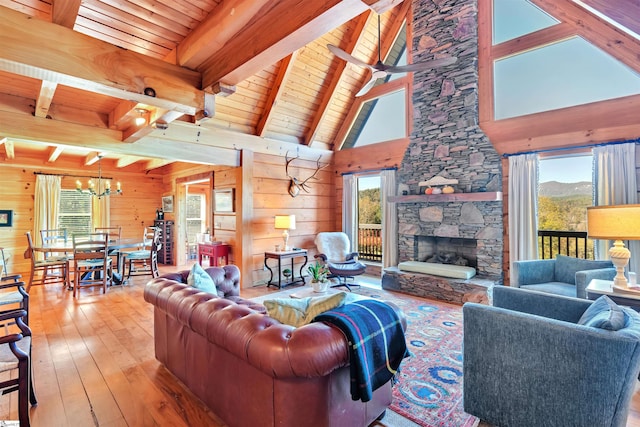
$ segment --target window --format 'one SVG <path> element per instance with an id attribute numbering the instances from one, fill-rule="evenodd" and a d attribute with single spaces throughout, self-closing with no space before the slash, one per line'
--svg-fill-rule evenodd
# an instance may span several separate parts
<path id="1" fill-rule="evenodd" d="M 92 232 L 91 195 L 82 193 L 75 190 L 66 190 L 62 189 L 60 196 L 60 201 L 58 219 L 59 228 L 65 228 L 69 236 L 76 234 L 84 234 Z"/>
<path id="2" fill-rule="evenodd" d="M 543 259 L 554 258 L 557 253 L 565 254 L 581 258 L 594 259 L 593 252 L 593 241 L 586 237 L 586 208 L 592 205 L 592 155 L 588 155 L 542 158 L 539 162 L 538 218 L 539 242 L 539 257 Z M 558 232 L 573 234 L 577 237 L 561 237 Z"/>
<path id="3" fill-rule="evenodd" d="M 359 259 L 369 261 L 378 262 L 382 262 L 382 219 L 381 196 L 381 182 L 380 175 L 358 176 L 358 245 L 356 250 L 359 252 Z"/>
<path id="4" fill-rule="evenodd" d="M 187 197 L 186 222 L 187 228 L 187 242 L 196 242 L 196 234 L 202 233 L 204 232 L 203 228 L 205 224 L 206 200 L 203 194 L 188 194 Z"/>

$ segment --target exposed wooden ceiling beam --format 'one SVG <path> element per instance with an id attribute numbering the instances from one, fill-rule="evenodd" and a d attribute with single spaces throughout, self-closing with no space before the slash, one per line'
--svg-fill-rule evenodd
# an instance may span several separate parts
<path id="1" fill-rule="evenodd" d="M 82 0 L 52 0 L 52 22 L 70 29 L 74 27 L 78 13 Z"/>
<path id="2" fill-rule="evenodd" d="M 242 32 L 229 40 L 224 46 L 216 52 L 199 68 L 203 76 L 202 87 L 206 88 L 218 82 L 235 85 L 288 55 L 366 10 L 367 6 L 359 0 L 330 0 L 321 2 L 292 0 L 283 0 L 276 3 L 247 25 Z M 270 31 L 263 31 L 268 27 Z"/>
<path id="3" fill-rule="evenodd" d="M 26 115 L 21 112 L 0 111 L 0 128 L 8 138 L 92 149 L 113 154 L 134 155 L 142 157 L 171 159 L 177 161 L 201 164 L 213 164 L 233 166 L 238 166 L 239 158 L 238 151 L 229 146 L 219 147 L 212 144 L 219 139 L 210 137 L 199 140 L 169 141 L 153 136 L 146 136 L 134 144 L 123 144 L 121 140 L 122 133 L 116 130 L 80 125 L 74 123 L 62 122 Z M 162 136 L 165 130 L 154 130 L 157 135 Z M 169 129 L 179 122 L 174 122 Z M 197 125 L 190 125 L 197 129 Z"/>
<path id="4" fill-rule="evenodd" d="M 407 3 L 411 3 L 404 0 L 362 0 L 366 4 L 374 11 L 378 14 L 382 14 L 387 11 L 393 8 L 404 1 Z"/>
<path id="5" fill-rule="evenodd" d="M 96 151 L 92 151 L 94 152 L 91 152 L 85 156 L 84 165 L 87 166 L 93 165 L 95 163 L 100 159 L 101 155 L 102 154 Z"/>
<path id="6" fill-rule="evenodd" d="M 64 148 L 61 146 L 53 146 L 51 147 L 50 148 L 47 163 L 54 163 L 64 151 Z"/>
<path id="7" fill-rule="evenodd" d="M 311 145 L 317 133 L 319 126 L 326 114 L 333 98 L 336 94 L 337 89 L 345 73 L 348 63 L 340 58 L 336 57 L 332 60 L 336 63 L 335 71 L 332 73 L 331 78 L 324 92 L 319 106 L 316 110 L 308 131 L 304 137 L 302 144 Z M 358 44 L 359 44 L 364 34 L 364 30 L 372 15 L 372 11 L 367 11 L 356 18 L 354 28 L 350 33 L 350 37 L 346 44 L 340 47 L 351 55 Z"/>
<path id="8" fill-rule="evenodd" d="M 211 12 L 207 18 L 196 27 L 180 44 L 175 51 L 178 65 L 185 66 L 192 69 L 196 69 L 214 52 L 218 51 L 232 38 L 238 36 L 243 28 L 264 6 L 266 2 L 251 0 L 239 0 L 223 2 Z"/>
<path id="9" fill-rule="evenodd" d="M 149 171 L 154 169 L 159 168 L 168 164 L 173 163 L 173 161 L 172 160 L 164 159 L 151 159 L 146 162 L 145 170 Z"/>
<path id="10" fill-rule="evenodd" d="M 192 115 L 203 108 L 204 94 L 200 89 L 201 78 L 199 73 L 156 59 L 145 56 L 84 35 L 58 25 L 38 20 L 4 7 L 0 7 L 0 69 L 9 72 L 42 80 L 46 80 L 118 98 L 131 100 Z M 145 88 L 152 88 L 156 97 L 145 94 Z"/>
<path id="11" fill-rule="evenodd" d="M 43 80 L 41 84 L 40 92 L 36 101 L 36 105 L 34 114 L 38 117 L 43 117 L 44 119 L 48 115 L 52 100 L 55 93 L 57 87 L 57 83 L 49 81 Z"/>
<path id="12" fill-rule="evenodd" d="M 132 164 L 140 160 L 148 160 L 135 156 L 122 156 L 117 159 L 116 163 L 116 167 L 119 168 L 123 168 Z"/>
<path id="13" fill-rule="evenodd" d="M 15 159 L 14 145 L 12 141 L 11 141 L 6 137 L 0 137 L 0 145 L 4 146 L 6 155 L 9 160 Z"/>
<path id="14" fill-rule="evenodd" d="M 282 60 L 279 67 L 278 72 L 270 89 L 265 104 L 265 108 L 262 113 L 256 127 L 256 134 L 263 137 L 275 107 L 282 94 L 281 87 L 286 84 L 286 81 L 291 72 L 298 50 Z"/>

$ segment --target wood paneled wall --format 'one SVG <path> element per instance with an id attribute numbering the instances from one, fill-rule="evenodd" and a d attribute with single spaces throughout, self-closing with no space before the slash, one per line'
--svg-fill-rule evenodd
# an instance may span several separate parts
<path id="1" fill-rule="evenodd" d="M 0 245 L 5 251 L 5 256 L 9 256 L 8 271 L 12 273 L 20 273 L 28 276 L 30 269 L 30 262 L 23 257 L 27 244 L 25 233 L 30 230 L 33 234 L 39 230 L 33 230 L 34 196 L 36 176 L 35 171 L 54 174 L 96 175 L 97 167 L 81 167 L 81 162 L 68 161 L 56 163 L 56 168 L 24 165 L 0 164 L 0 209 L 13 210 L 13 225 L 9 227 L 0 227 Z M 111 196 L 111 224 L 123 226 L 123 237 L 136 237 L 141 235 L 145 226 L 153 225 L 155 210 L 158 206 L 163 188 L 163 176 L 145 172 L 132 166 L 122 170 L 114 169 L 108 160 L 102 160 L 103 176 L 113 177 L 115 181 L 120 181 L 123 189 L 123 196 Z M 87 178 L 62 177 L 62 189 L 73 189 L 78 178 L 86 187 Z"/>
<path id="2" fill-rule="evenodd" d="M 289 246 L 303 248 L 309 250 L 309 262 L 313 262 L 313 257 L 316 252 L 314 240 L 317 233 L 323 231 L 333 231 L 335 227 L 335 191 L 334 172 L 330 166 L 319 171 L 316 179 L 308 181 L 309 193 L 303 191 L 296 197 L 291 197 L 288 192 L 289 180 L 285 172 L 285 157 L 261 154 L 256 153 L 254 157 L 253 182 L 253 201 L 254 205 L 252 223 L 253 244 L 252 265 L 253 263 L 252 280 L 253 284 L 265 283 L 269 278 L 269 272 L 264 270 L 264 252 L 274 250 L 276 244 L 282 244 L 282 231 L 274 229 L 274 217 L 279 214 L 296 215 L 296 229 L 290 231 Z M 303 180 L 312 175 L 316 167 L 315 159 L 296 159 L 289 166 L 289 174 Z M 297 264 L 295 274 L 298 275 L 300 265 Z"/>

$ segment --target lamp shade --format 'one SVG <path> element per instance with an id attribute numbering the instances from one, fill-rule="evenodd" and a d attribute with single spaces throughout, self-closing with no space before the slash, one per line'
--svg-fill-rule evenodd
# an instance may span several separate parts
<path id="1" fill-rule="evenodd" d="M 640 205 L 636 204 L 630 205 L 595 206 L 593 207 L 587 207 L 587 227 L 588 237 L 592 239 L 621 240 L 640 240 Z"/>
<path id="2" fill-rule="evenodd" d="M 291 230 L 296 228 L 295 217 L 295 215 L 276 215 L 275 218 L 275 228 L 278 229 L 289 229 Z"/>

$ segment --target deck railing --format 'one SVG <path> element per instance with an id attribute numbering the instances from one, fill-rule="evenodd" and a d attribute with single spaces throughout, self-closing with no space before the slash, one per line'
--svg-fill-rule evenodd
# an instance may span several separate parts
<path id="1" fill-rule="evenodd" d="M 553 259 L 557 254 L 561 254 L 578 258 L 587 259 L 594 259 L 593 242 L 587 238 L 587 232 L 569 231 L 558 231 L 538 230 L 538 241 L 539 255 L 541 259 Z"/>
<path id="2" fill-rule="evenodd" d="M 362 261 L 382 262 L 382 251 L 381 224 L 359 224 L 358 237 L 358 250 L 359 254 L 358 259 Z"/>

